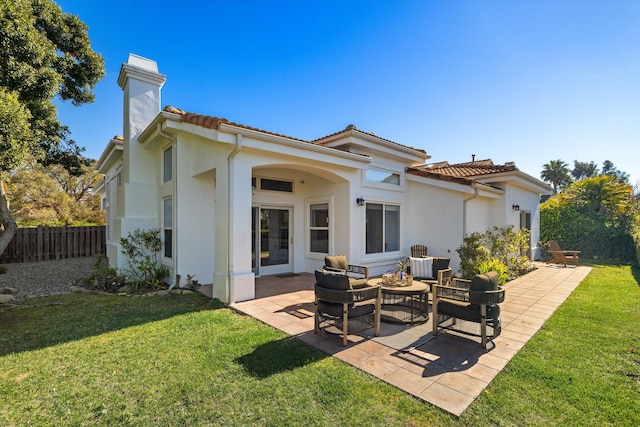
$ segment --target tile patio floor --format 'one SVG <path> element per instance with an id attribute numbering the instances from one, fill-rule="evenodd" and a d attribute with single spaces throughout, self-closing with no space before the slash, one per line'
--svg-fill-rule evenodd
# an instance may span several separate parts
<path id="1" fill-rule="evenodd" d="M 233 304 L 233 308 L 285 332 L 423 400 L 459 416 L 506 365 L 509 361 L 539 329 L 550 316 L 566 299 L 590 271 L 591 267 L 564 268 L 540 263 L 535 271 L 506 284 L 505 302 L 501 304 L 502 334 L 486 350 L 481 347 L 479 340 L 448 333 L 440 336 L 409 351 L 400 351 L 381 344 L 371 339 L 372 330 L 364 331 L 363 335 L 349 335 L 349 346 L 343 347 L 341 337 L 324 333 L 314 334 L 313 303 L 314 278 L 312 274 L 303 274 L 292 277 L 280 278 L 274 276 L 258 278 L 256 282 L 256 299 Z"/>

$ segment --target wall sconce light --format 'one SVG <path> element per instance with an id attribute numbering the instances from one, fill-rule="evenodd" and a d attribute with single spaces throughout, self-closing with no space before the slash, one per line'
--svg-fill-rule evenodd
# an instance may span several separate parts
<path id="1" fill-rule="evenodd" d="M 513 211 L 517 211 L 516 212 L 520 210 L 520 206 L 517 204 L 516 204 L 512 205 L 512 207 Z"/>
<path id="2" fill-rule="evenodd" d="M 365 204 L 365 199 L 362 197 L 358 197 L 356 200 L 358 206 L 364 206 Z"/>

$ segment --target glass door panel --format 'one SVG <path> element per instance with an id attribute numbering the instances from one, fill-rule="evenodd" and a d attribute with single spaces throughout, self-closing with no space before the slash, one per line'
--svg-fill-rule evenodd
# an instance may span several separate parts
<path id="1" fill-rule="evenodd" d="M 252 228 L 254 239 L 253 262 L 253 268 L 255 273 L 261 275 L 275 274 L 287 272 L 291 272 L 291 264 L 290 260 L 291 256 L 290 223 L 291 209 L 287 208 L 272 208 L 263 207 L 259 208 L 254 208 L 254 219 L 252 222 Z"/>

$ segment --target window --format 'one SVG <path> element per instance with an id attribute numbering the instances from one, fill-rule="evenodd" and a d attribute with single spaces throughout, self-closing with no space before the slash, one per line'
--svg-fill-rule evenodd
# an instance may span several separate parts
<path id="1" fill-rule="evenodd" d="M 290 193 L 293 192 L 293 182 L 289 181 L 276 180 L 274 179 L 260 178 L 260 189 L 263 190 L 273 191 L 288 192 Z"/>
<path id="2" fill-rule="evenodd" d="M 168 258 L 172 258 L 172 198 L 163 199 L 163 222 L 164 244 L 164 256 Z"/>
<path id="3" fill-rule="evenodd" d="M 400 185 L 400 175 L 396 173 L 374 168 L 369 168 L 365 173 L 365 179 L 370 182 L 387 184 Z"/>
<path id="4" fill-rule="evenodd" d="M 310 204 L 310 229 L 310 252 L 329 254 L 329 203 Z"/>
<path id="5" fill-rule="evenodd" d="M 164 151 L 163 156 L 163 182 L 167 182 L 172 180 L 172 147 L 169 147 Z"/>
<path id="6" fill-rule="evenodd" d="M 372 203 L 366 203 L 366 254 L 398 251 L 400 247 L 400 207 L 396 205 L 391 205 Z"/>

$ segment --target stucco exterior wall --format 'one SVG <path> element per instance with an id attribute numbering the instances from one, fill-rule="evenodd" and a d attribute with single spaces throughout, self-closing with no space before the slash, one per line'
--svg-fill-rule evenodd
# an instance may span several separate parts
<path id="1" fill-rule="evenodd" d="M 447 257 L 451 259 L 450 265 L 454 272 L 458 271 L 460 262 L 456 249 L 462 242 L 463 217 L 462 212 L 463 199 L 466 193 L 452 191 L 448 189 L 429 186 L 419 182 L 409 181 L 407 190 L 407 205 L 405 238 L 403 247 L 408 256 L 410 252 L 410 247 L 415 244 L 423 244 L 427 246 L 429 255 Z"/>
<path id="2" fill-rule="evenodd" d="M 203 148 L 206 142 L 200 139 L 186 136 L 179 139 L 175 147 L 175 174 L 176 178 L 174 200 L 174 261 L 178 267 L 178 272 L 181 276 L 181 283 L 185 283 L 188 275 L 193 275 L 201 283 L 212 283 L 214 278 L 216 250 L 216 231 L 215 227 L 216 213 L 216 169 L 212 169 L 207 173 L 193 176 L 193 164 L 196 159 L 206 158 Z"/>

